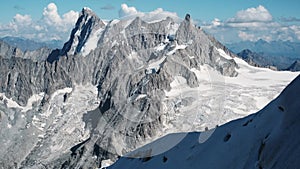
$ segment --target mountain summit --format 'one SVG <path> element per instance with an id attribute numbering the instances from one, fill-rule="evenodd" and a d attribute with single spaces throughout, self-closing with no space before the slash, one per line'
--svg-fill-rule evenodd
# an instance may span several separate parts
<path id="1" fill-rule="evenodd" d="M 87 55 L 90 51 L 91 50 L 96 48 L 97 46 L 97 42 L 101 33 L 104 29 L 105 25 L 103 21 L 89 8 L 86 7 L 82 9 L 82 10 L 78 20 L 77 21 L 74 29 L 72 30 L 69 41 L 65 43 L 63 48 L 61 52 L 61 55 L 75 55 L 81 52 L 84 54 L 82 55 Z"/>

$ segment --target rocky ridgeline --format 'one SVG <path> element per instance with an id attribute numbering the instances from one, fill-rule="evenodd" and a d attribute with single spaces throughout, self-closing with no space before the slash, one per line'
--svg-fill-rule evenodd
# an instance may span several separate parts
<path id="1" fill-rule="evenodd" d="M 169 17 L 159 22 L 149 23 L 138 17 L 132 20 L 115 20 L 105 23 L 100 19 L 88 8 L 83 8 L 75 27 L 72 31 L 69 40 L 62 49 L 49 52 L 47 59 L 37 59 L 39 54 L 43 56 L 46 52 L 33 51 L 31 56 L 18 55 L 19 50 L 1 46 L 0 72 L 0 93 L 5 93 L 6 97 L 11 98 L 21 105 L 25 105 L 31 95 L 38 93 L 45 92 L 42 103 L 47 103 L 49 97 L 54 91 L 78 84 L 82 85 L 91 84 L 98 87 L 98 96 L 101 101 L 98 108 L 92 112 L 96 115 L 91 130 L 90 138 L 71 149 L 72 153 L 62 154 L 54 160 L 48 161 L 44 159 L 43 164 L 50 168 L 62 167 L 67 168 L 94 166 L 100 166 L 101 160 L 108 158 L 114 160 L 119 156 L 143 144 L 146 140 L 154 137 L 159 130 L 164 117 L 162 101 L 165 97 L 165 92 L 171 89 L 170 84 L 176 76 L 184 77 L 189 87 L 197 87 L 199 82 L 192 68 L 198 69 L 202 64 L 207 64 L 225 76 L 237 76 L 236 70 L 237 64 L 232 60 L 228 60 L 220 56 L 216 48 L 227 49 L 214 39 L 210 37 L 192 23 L 189 15 L 180 23 L 176 23 Z M 40 160 L 38 155 L 31 153 L 24 157 L 22 166 L 32 167 L 38 165 L 33 161 Z M 46 151 L 41 148 L 35 151 L 40 152 Z"/>

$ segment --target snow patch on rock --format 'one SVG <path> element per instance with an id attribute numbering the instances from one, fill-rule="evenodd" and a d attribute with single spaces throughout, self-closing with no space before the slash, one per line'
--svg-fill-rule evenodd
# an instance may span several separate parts
<path id="1" fill-rule="evenodd" d="M 92 50 L 96 49 L 98 42 L 99 39 L 104 29 L 101 28 L 92 33 L 87 41 L 84 46 L 83 46 L 81 51 L 83 56 L 87 56 Z"/>

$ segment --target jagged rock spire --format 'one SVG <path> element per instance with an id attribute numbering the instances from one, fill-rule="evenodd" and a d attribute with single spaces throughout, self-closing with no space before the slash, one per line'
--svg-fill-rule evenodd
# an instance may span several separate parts
<path id="1" fill-rule="evenodd" d="M 61 51 L 60 55 L 75 55 L 79 53 L 91 35 L 93 34 L 101 28 L 105 27 L 104 23 L 90 8 L 84 7 L 82 10 L 80 15 L 77 21 L 74 29 L 72 30 L 69 41 L 65 43 L 64 47 Z"/>
<path id="2" fill-rule="evenodd" d="M 190 16 L 191 18 L 190 14 L 186 14 L 185 19 L 185 20 L 189 22 L 190 20 Z"/>

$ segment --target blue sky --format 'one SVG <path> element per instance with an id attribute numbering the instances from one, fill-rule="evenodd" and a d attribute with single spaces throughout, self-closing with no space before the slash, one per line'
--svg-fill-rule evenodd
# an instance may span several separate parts
<path id="1" fill-rule="evenodd" d="M 90 7 L 100 18 L 107 19 L 115 19 L 120 18 L 118 14 L 122 4 L 126 4 L 130 7 L 134 7 L 137 11 L 144 12 L 149 12 L 161 8 L 165 11 L 175 12 L 179 17 L 183 18 L 186 13 L 190 13 L 195 22 L 223 42 L 235 42 L 245 40 L 255 40 L 260 39 L 269 40 L 283 40 L 300 41 L 300 11 L 299 13 L 300 4 L 300 0 L 205 0 L 191 0 L 187 1 L 179 0 L 154 0 L 150 1 L 134 0 L 125 0 L 121 1 L 115 0 L 25 0 L 10 0 L 1 2 L 0 11 L 1 15 L 0 20 L 0 36 L 21 36 L 33 39 L 48 40 L 44 34 L 50 34 L 53 39 L 60 39 L 65 40 L 76 19 L 76 14 L 84 7 Z M 50 6 L 51 10 L 56 9 L 58 16 L 55 16 L 44 10 L 50 10 L 49 5 L 52 2 L 55 6 Z M 67 34 L 63 36 L 57 35 L 62 33 Z M 47 29 L 47 33 L 42 31 Z M 52 23 L 52 20 L 58 21 Z M 48 27 L 44 22 L 48 23 Z M 29 29 L 34 29 L 35 31 Z"/>

